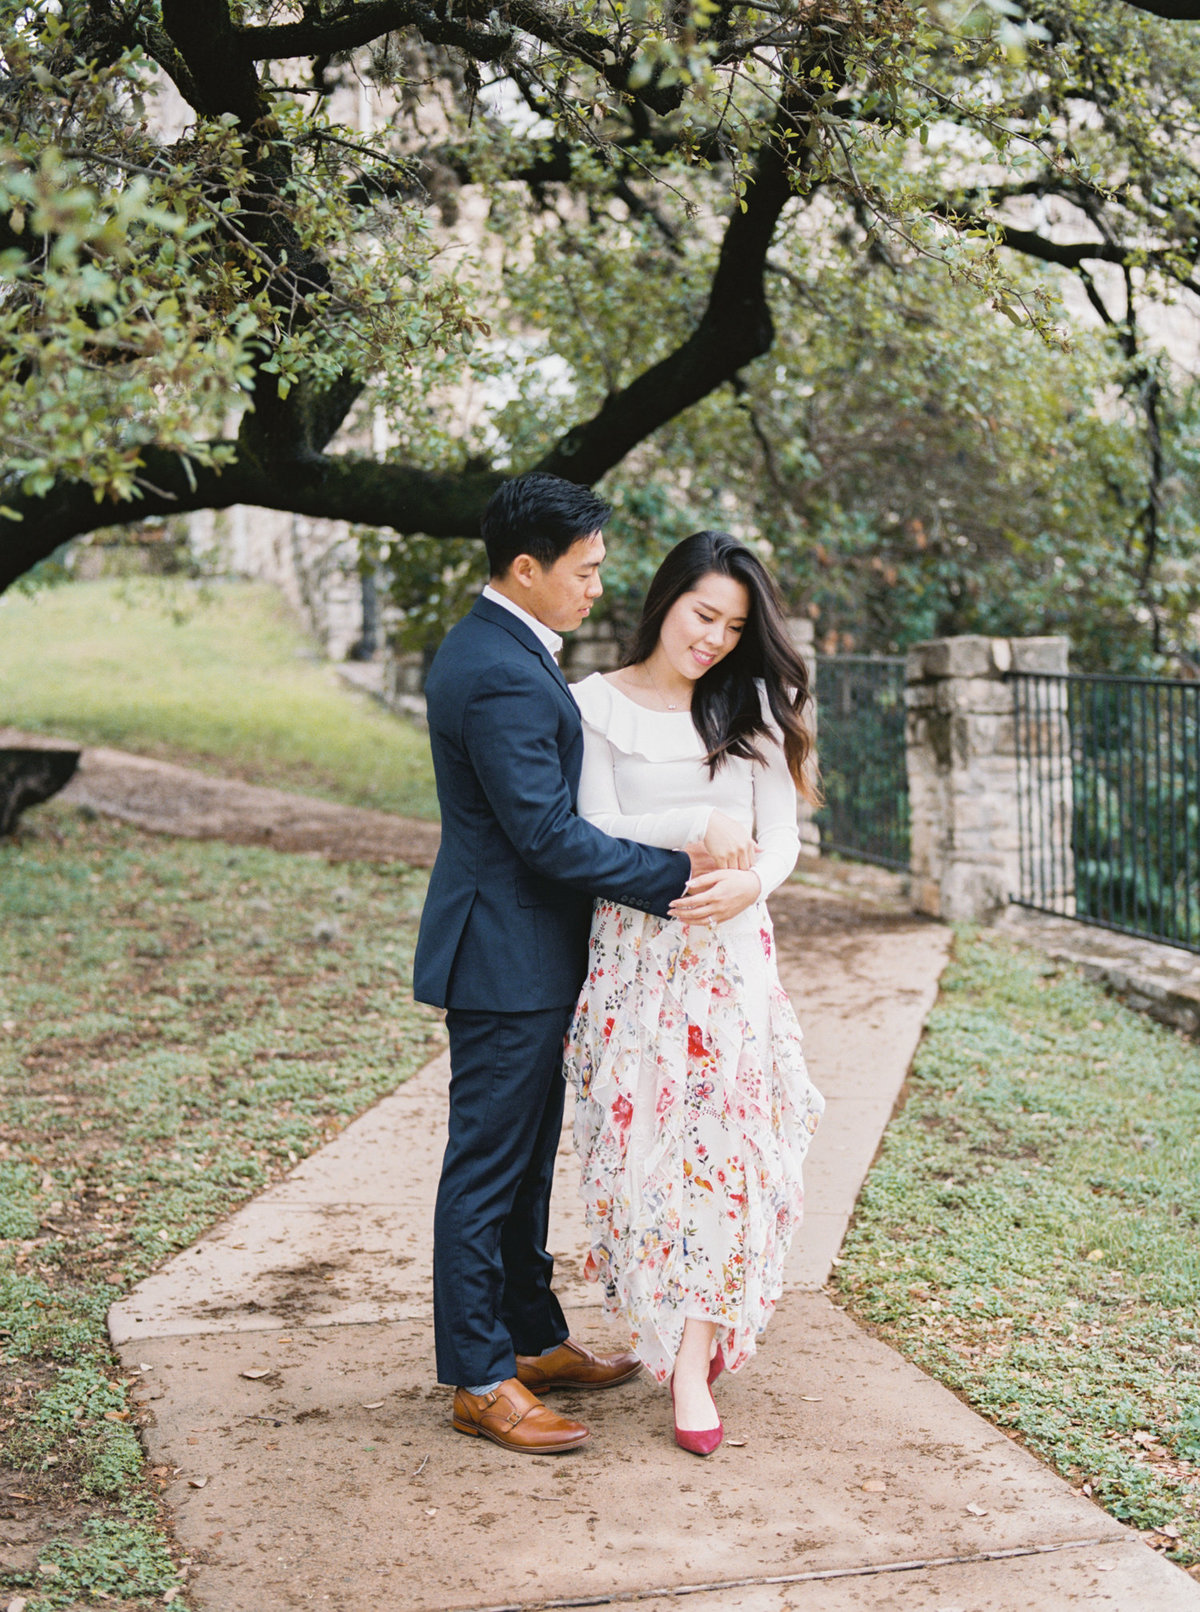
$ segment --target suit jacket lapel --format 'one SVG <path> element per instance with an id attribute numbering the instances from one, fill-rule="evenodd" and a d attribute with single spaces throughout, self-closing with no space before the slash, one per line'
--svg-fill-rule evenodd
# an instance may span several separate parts
<path id="1" fill-rule="evenodd" d="M 565 694 L 574 702 L 564 675 L 551 653 L 530 628 L 510 611 L 480 596 L 473 605 L 471 613 L 507 631 L 525 647 L 537 655 Z"/>

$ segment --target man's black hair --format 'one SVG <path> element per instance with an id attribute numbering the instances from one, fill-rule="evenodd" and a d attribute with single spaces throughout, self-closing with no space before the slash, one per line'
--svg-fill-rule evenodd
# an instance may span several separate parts
<path id="1" fill-rule="evenodd" d="M 481 527 L 492 577 L 502 578 L 518 555 L 527 553 L 548 569 L 579 539 L 601 529 L 612 514 L 611 506 L 588 488 L 543 472 L 531 472 L 503 483 L 492 496 L 484 512 Z"/>

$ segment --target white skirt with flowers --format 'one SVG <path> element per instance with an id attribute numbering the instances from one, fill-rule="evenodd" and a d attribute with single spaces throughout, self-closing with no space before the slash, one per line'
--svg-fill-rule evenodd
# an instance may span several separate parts
<path id="1" fill-rule="evenodd" d="M 588 975 L 566 1041 L 566 1073 L 576 1090 L 574 1134 L 592 1243 L 586 1270 L 603 1285 L 606 1307 L 627 1320 L 636 1352 L 660 1382 L 670 1376 L 687 1317 L 715 1321 L 725 1366 L 736 1371 L 751 1354 L 781 1292 L 785 1259 L 803 1210 L 802 1161 L 825 1104 L 806 1073 L 799 1024 L 778 978 L 771 921 L 763 903 L 715 929 L 665 920 L 602 900 L 593 911 Z"/>

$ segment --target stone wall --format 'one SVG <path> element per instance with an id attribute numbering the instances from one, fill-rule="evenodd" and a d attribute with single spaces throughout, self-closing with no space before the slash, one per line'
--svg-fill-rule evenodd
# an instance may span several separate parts
<path id="1" fill-rule="evenodd" d="M 1019 778 L 1013 688 L 1004 678 L 1009 671 L 1059 673 L 1067 671 L 1068 642 L 1065 638 L 996 639 L 967 635 L 918 644 L 909 652 L 906 665 L 907 761 L 911 814 L 912 900 L 916 909 L 949 920 L 990 918 L 1000 911 L 1020 888 L 1019 801 L 1042 803 L 1041 842 L 1046 866 L 1061 870 L 1059 877 L 1070 879 L 1071 812 L 1069 768 L 1054 759 L 1071 754 L 1065 704 L 1048 705 L 1039 718 L 1046 730 L 1039 735 L 1041 762 L 1023 761 L 1023 776 Z"/>

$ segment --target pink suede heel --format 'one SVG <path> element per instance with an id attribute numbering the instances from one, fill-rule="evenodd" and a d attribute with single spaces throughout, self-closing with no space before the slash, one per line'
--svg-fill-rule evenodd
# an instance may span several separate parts
<path id="1" fill-rule="evenodd" d="M 719 1447 L 723 1438 L 723 1426 L 718 1413 L 718 1424 L 715 1429 L 697 1430 L 681 1430 L 676 1419 L 674 1427 L 675 1441 L 680 1448 L 700 1456 L 709 1456 Z M 669 1382 L 674 1417 L 673 1372 Z"/>

